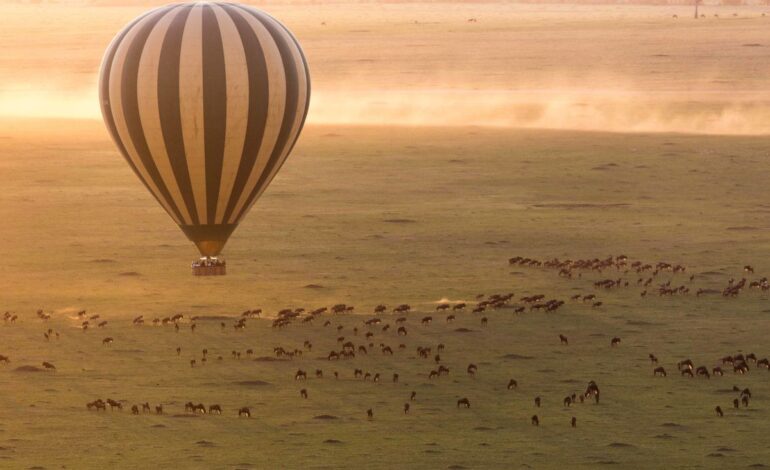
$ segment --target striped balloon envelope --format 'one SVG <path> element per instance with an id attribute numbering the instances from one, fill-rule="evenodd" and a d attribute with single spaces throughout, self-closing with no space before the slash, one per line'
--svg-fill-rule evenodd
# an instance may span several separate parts
<path id="1" fill-rule="evenodd" d="M 127 25 L 113 40 L 107 49 L 101 65 L 99 87 L 102 114 L 107 127 L 122 155 L 142 182 L 205 257 L 217 256 L 238 224 L 271 182 L 291 151 L 303 126 L 309 106 L 310 82 L 307 64 L 299 43 L 288 29 L 269 15 L 252 7 L 231 3 L 199 2 L 164 6 L 145 13 Z"/>

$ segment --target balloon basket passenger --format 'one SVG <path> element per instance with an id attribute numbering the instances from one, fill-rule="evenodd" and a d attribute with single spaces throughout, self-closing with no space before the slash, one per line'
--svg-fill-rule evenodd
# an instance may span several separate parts
<path id="1" fill-rule="evenodd" d="M 192 262 L 192 274 L 195 276 L 207 276 L 226 275 L 226 261 L 215 257 L 201 257 L 201 258 Z"/>

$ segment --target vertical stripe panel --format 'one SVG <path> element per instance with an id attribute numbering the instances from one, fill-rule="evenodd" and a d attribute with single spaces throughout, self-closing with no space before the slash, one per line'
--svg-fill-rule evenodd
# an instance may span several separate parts
<path id="1" fill-rule="evenodd" d="M 203 4 L 197 3 L 191 9 L 183 30 L 180 53 L 179 70 L 179 107 L 181 118 L 183 142 L 195 203 L 197 208 L 199 223 L 206 223 L 208 219 L 207 212 L 205 162 L 203 81 L 203 70 L 202 66 L 203 54 L 202 27 L 202 16 Z"/>
<path id="2" fill-rule="evenodd" d="M 249 69 L 250 96 L 247 141 L 226 215 L 228 223 L 237 223 L 240 219 L 239 215 L 247 204 L 272 154 L 279 136 L 286 108 L 286 82 L 284 64 L 279 50 L 271 35 L 255 17 L 237 7 L 228 5 L 224 7 L 230 14 L 238 28 L 246 50 Z"/>
<path id="3" fill-rule="evenodd" d="M 249 69 L 242 39 L 234 22 L 221 6 L 212 4 L 219 26 L 223 45 L 226 76 L 227 123 L 219 191 L 217 201 L 215 223 L 226 223 L 225 214 L 243 155 L 249 121 L 249 104 L 251 100 L 249 85 Z M 263 84 L 264 91 L 255 91 L 256 100 L 262 100 L 263 106 L 268 106 L 267 99 L 267 82 Z M 261 133 L 258 138 L 261 142 Z M 249 51 L 252 56 L 254 51 Z"/>
<path id="4" fill-rule="evenodd" d="M 170 25 L 164 39 L 160 53 L 157 83 L 158 108 L 165 146 L 176 181 L 186 206 L 192 224 L 199 224 L 199 218 L 189 171 L 182 128 L 182 122 L 180 98 L 180 64 L 182 37 L 192 6 L 186 5 L 177 7 L 179 12 Z"/>
<path id="5" fill-rule="evenodd" d="M 166 147 L 162 129 L 158 100 L 158 79 L 160 64 L 161 49 L 170 25 L 182 10 L 181 8 L 174 8 L 159 20 L 148 37 L 139 64 L 139 72 L 137 82 L 137 95 L 139 107 L 139 113 L 148 148 L 157 167 L 159 173 L 181 215 L 182 221 L 186 224 L 192 223 L 190 212 L 180 191 Z"/>
<path id="6" fill-rule="evenodd" d="M 203 55 L 202 59 L 203 79 L 205 167 L 208 224 L 215 224 L 217 201 L 219 196 L 227 125 L 226 121 L 228 104 L 226 77 L 225 56 L 220 28 L 213 8 L 207 4 L 203 4 L 202 19 Z"/>

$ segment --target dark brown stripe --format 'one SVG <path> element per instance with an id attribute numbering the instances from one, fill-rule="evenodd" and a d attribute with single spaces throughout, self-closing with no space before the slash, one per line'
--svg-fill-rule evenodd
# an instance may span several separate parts
<path id="1" fill-rule="evenodd" d="M 145 13 L 134 20 L 121 31 L 118 37 L 115 38 L 106 54 L 103 65 L 99 93 L 101 110 L 107 129 L 121 154 L 127 162 L 129 166 L 141 182 L 155 199 L 161 202 L 151 189 L 131 159 L 124 144 L 120 138 L 115 122 L 110 102 L 109 93 L 111 69 L 116 52 L 125 37 L 134 26 L 149 15 L 159 11 L 156 9 Z M 169 7 L 165 7 L 163 11 L 171 9 Z"/>
<path id="2" fill-rule="evenodd" d="M 221 5 L 233 21 L 239 34 L 244 48 L 246 60 L 249 86 L 249 92 L 248 115 L 244 146 L 236 175 L 224 216 L 223 221 L 227 222 L 232 214 L 247 182 L 249 176 L 254 166 L 260 149 L 262 145 L 270 102 L 269 101 L 269 90 L 268 73 L 263 50 L 255 33 L 249 24 L 236 10 L 234 6 L 226 4 Z"/>
<path id="3" fill-rule="evenodd" d="M 148 146 L 140 118 L 137 86 L 140 60 L 147 38 L 155 25 L 168 10 L 164 10 L 145 23 L 137 33 L 128 48 L 122 74 L 121 99 L 123 103 L 123 112 L 129 134 L 139 157 L 147 172 L 155 184 L 164 200 L 179 220 L 184 221 L 159 172 Z"/>
<path id="4" fill-rule="evenodd" d="M 208 224 L 214 224 L 216 220 L 216 213 L 220 187 L 226 134 L 227 96 L 226 74 L 224 52 L 221 34 L 215 12 L 211 6 L 205 5 L 202 11 L 202 41 L 203 92 L 205 165 L 207 212 Z"/>
<path id="5" fill-rule="evenodd" d="M 195 203 L 184 145 L 179 94 L 180 60 L 182 37 L 189 14 L 193 5 L 176 6 L 185 10 L 179 12 L 170 25 L 163 42 L 159 58 L 158 85 L 158 102 L 160 121 L 166 149 L 176 181 L 193 224 L 199 224 L 197 208 Z"/>
<path id="6" fill-rule="evenodd" d="M 309 109 L 311 87 L 310 74 L 305 55 L 299 43 L 296 38 L 283 24 L 276 20 L 274 21 L 290 36 L 296 47 L 302 60 L 306 83 L 306 89 L 305 106 L 302 118 L 299 124 L 295 138 L 289 145 L 287 156 L 284 160 L 278 163 L 278 167 L 273 175 L 273 179 L 275 177 L 292 152 L 300 134 L 304 126 Z M 272 182 L 272 177 L 266 184 L 268 185 Z"/>
<path id="7" fill-rule="evenodd" d="M 301 111 L 297 109 L 298 93 L 298 81 L 297 68 L 292 56 L 290 47 L 278 28 L 270 21 L 265 18 L 262 13 L 252 9 L 238 5 L 237 7 L 256 18 L 267 30 L 277 45 L 285 69 L 286 89 L 286 105 L 280 131 L 275 146 L 267 163 L 256 185 L 249 195 L 243 207 L 236 217 L 236 223 L 241 220 L 253 200 L 264 186 L 269 183 L 268 179 L 271 172 L 278 162 L 283 151 L 289 143 L 288 141 L 290 136 L 295 115 Z"/>

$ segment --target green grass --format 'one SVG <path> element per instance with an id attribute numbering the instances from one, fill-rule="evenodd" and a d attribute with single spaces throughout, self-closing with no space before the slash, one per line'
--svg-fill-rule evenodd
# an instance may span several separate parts
<path id="1" fill-rule="evenodd" d="M 719 467 L 740 468 L 770 461 L 764 442 L 769 425 L 767 372 L 694 381 L 677 376 L 675 363 L 687 357 L 708 366 L 739 350 L 767 356 L 767 295 L 752 290 L 731 301 L 716 297 L 640 298 L 637 287 L 597 293 L 605 305 L 599 309 L 569 302 L 559 312 L 516 315 L 507 310 L 488 313 L 491 325 L 481 329 L 478 316 L 466 313 L 448 326 L 439 314 L 429 328 L 418 323 L 440 298 L 471 301 L 479 293 L 542 294 L 566 300 L 571 294 L 593 292 L 592 281 L 611 274 L 564 281 L 549 270 L 508 267 L 506 259 L 514 255 L 579 258 L 624 253 L 637 260 L 683 262 L 696 277 L 691 288 L 720 288 L 748 262 L 756 267 L 756 279 L 768 272 L 764 193 L 767 179 L 765 138 L 618 134 L 477 129 L 309 128 L 292 158 L 226 247 L 229 275 L 219 278 L 193 278 L 187 266 L 195 250 L 146 194 L 93 123 L 81 123 L 79 136 L 0 140 L 4 260 L 1 275 L 4 307 L 21 315 L 18 325 L 2 325 L 2 354 L 10 355 L 13 364 L 0 366 L 0 466 L 60 468 L 148 467 L 233 468 L 437 468 L 586 467 L 613 461 L 626 468 Z M 336 347 L 337 332 L 318 323 L 272 330 L 267 320 L 253 320 L 244 332 L 220 331 L 218 321 L 200 321 L 198 330 L 129 326 L 133 315 L 235 315 L 248 308 L 315 307 L 345 301 L 366 314 L 377 303 L 412 303 L 406 339 L 378 332 L 373 342 L 408 346 L 389 358 L 378 353 L 334 364 L 320 358 Z M 131 416 L 127 411 L 101 414 L 86 411 L 85 403 L 99 397 L 165 404 L 168 416 Z M 230 359 L 230 351 L 254 348 L 256 356 L 269 356 L 274 346 L 299 347 L 310 338 L 314 351 L 289 363 Z M 415 347 L 446 343 L 442 356 L 451 376 L 428 382 L 432 362 L 416 358 Z M 602 388 L 602 403 L 562 408 L 563 396 L 583 390 L 590 379 Z M 223 417 L 175 418 L 187 400 L 224 406 Z M 105 330 L 79 332 L 71 308 L 86 308 L 110 321 Z M 731 410 L 732 385 L 749 386 L 755 395 L 748 409 Z M 57 373 L 17 374 L 13 368 L 46 360 L 56 363 Z M 225 360 L 190 369 L 189 360 L 205 347 Z M 652 379 L 647 353 L 656 353 L 670 373 L 667 379 Z M 324 369 L 326 378 L 297 384 L 292 375 L 298 369 Z M 383 374 L 383 384 L 365 383 L 352 379 L 354 367 Z M 330 319 L 347 335 L 367 317 L 341 316 Z M 48 325 L 34 318 L 37 307 L 56 312 Z M 61 340 L 46 343 L 41 335 L 49 326 L 61 332 Z M 401 410 L 412 389 L 419 394 L 408 417 Z M 234 412 L 241 406 L 252 406 L 253 419 L 238 419 Z M 473 402 L 471 410 L 456 410 L 456 399 L 466 396 Z M 234 382 L 261 379 L 270 385 L 244 388 Z M 470 361 L 480 366 L 475 380 L 463 373 Z M 511 377 L 518 379 L 519 390 L 504 389 Z M 723 420 L 713 416 L 716 404 L 727 411 Z M 621 348 L 608 347 L 612 336 L 622 337 Z M 559 346 L 559 332 L 570 337 L 570 346 Z M 535 412 L 542 418 L 538 429 L 528 423 Z M 104 336 L 116 338 L 111 348 L 100 345 Z M 298 390 L 306 386 L 311 398 L 301 401 Z M 339 417 L 332 421 L 312 419 L 324 413 Z M 543 396 L 543 408 L 534 409 L 534 396 Z M 401 375 L 400 384 L 389 383 L 394 371 Z M 578 429 L 569 428 L 570 417 L 578 417 Z M 509 353 L 533 359 L 503 359 Z"/>

